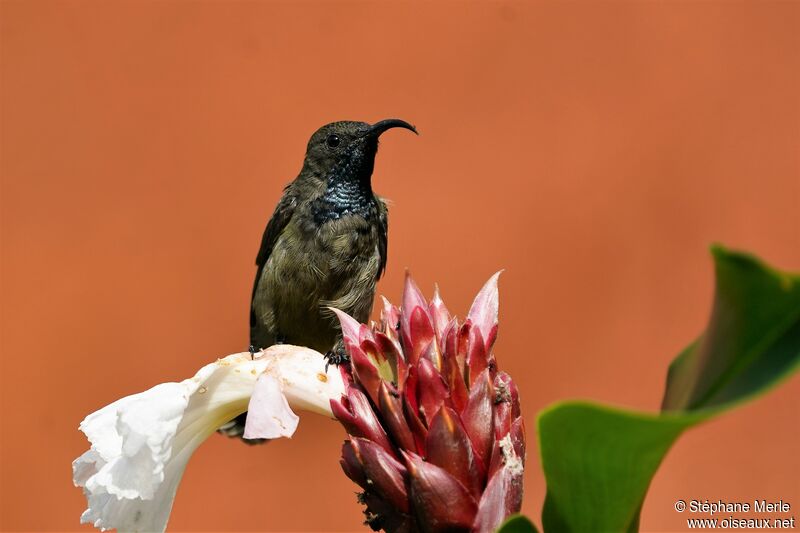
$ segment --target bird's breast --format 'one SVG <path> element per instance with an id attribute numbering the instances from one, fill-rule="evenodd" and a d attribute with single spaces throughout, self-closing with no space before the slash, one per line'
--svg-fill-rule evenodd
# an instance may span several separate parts
<path id="1" fill-rule="evenodd" d="M 279 239 L 272 253 L 267 270 L 272 270 L 271 274 L 284 284 L 293 286 L 292 290 L 304 294 L 307 299 L 327 299 L 341 292 L 342 286 L 356 279 L 370 277 L 375 281 L 379 267 L 378 226 L 362 216 L 350 214 L 318 224 L 311 219 L 289 225 Z"/>
<path id="2" fill-rule="evenodd" d="M 362 321 L 367 321 L 372 305 L 380 262 L 377 228 L 361 216 L 347 215 L 320 225 L 290 223 L 278 239 L 262 275 L 254 303 L 257 316 L 274 316 L 277 331 L 289 342 L 312 346 L 323 345 L 334 338 L 336 319 L 327 308 L 336 307 Z"/>
<path id="3" fill-rule="evenodd" d="M 370 221 L 359 215 L 347 215 L 337 219 L 331 220 L 321 225 L 317 229 L 313 247 L 322 261 L 326 262 L 329 272 L 333 274 L 350 270 L 360 270 L 364 268 L 364 263 L 377 253 L 377 228 Z"/>

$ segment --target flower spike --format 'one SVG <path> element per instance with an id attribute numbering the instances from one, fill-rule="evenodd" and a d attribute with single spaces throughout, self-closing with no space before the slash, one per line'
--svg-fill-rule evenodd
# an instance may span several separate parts
<path id="1" fill-rule="evenodd" d="M 497 282 L 502 271 L 498 271 L 485 284 L 476 297 L 472 305 L 468 314 L 468 319 L 480 332 L 482 337 L 486 343 L 486 351 L 490 350 L 493 344 L 497 334 L 499 299 Z"/>
<path id="2" fill-rule="evenodd" d="M 333 411 L 349 435 L 342 451 L 341 465 L 347 476 L 363 489 L 358 500 L 365 505 L 366 523 L 375 530 L 409 533 L 421 531 L 493 531 L 511 514 L 520 511 L 525 448 L 524 427 L 519 406 L 519 394 L 509 375 L 499 371 L 492 350 L 498 327 L 497 273 L 486 283 L 474 301 L 464 324 L 451 316 L 437 290 L 429 303 L 411 278 L 407 276 L 400 310 L 384 299 L 380 323 L 372 326 L 371 337 L 351 318 L 339 313 L 352 363 L 349 375 L 345 375 L 346 397 L 332 402 Z"/>

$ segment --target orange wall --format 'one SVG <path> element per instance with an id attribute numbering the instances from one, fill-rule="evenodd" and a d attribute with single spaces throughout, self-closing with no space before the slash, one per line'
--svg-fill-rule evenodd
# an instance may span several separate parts
<path id="1" fill-rule="evenodd" d="M 713 241 L 751 250 L 779 266 L 800 271 L 800 44 L 797 3 L 463 3 L 81 2 L 2 2 L 2 485 L 0 519 L 3 530 L 75 530 L 85 501 L 70 480 L 70 463 L 87 445 L 76 424 L 93 409 L 162 381 L 187 377 L 206 361 L 247 347 L 247 310 L 257 245 L 282 187 L 299 170 L 307 136 L 329 120 L 404 118 L 420 127 L 420 138 L 401 131 L 384 136 L 374 181 L 377 191 L 392 199 L 388 272 L 379 291 L 397 301 L 406 266 L 429 293 L 436 280 L 450 308 L 464 315 L 472 296 L 491 273 L 502 267 L 499 361 L 520 383 L 530 442 L 524 511 L 538 519 L 545 489 L 533 432 L 535 412 L 554 400 L 580 396 L 653 411 L 659 404 L 667 364 L 703 328 L 710 307 L 712 272 L 707 246 Z M 363 530 L 353 486 L 336 462 L 343 433 L 334 423 L 308 416 L 293 440 L 249 448 L 216 436 L 200 448 L 187 471 L 172 517 L 172 530 Z M 764 398 L 682 437 L 656 476 L 643 512 L 644 531 L 685 530 L 673 500 L 782 498 L 800 510 L 800 456 L 797 451 L 800 381 L 795 378 Z"/>

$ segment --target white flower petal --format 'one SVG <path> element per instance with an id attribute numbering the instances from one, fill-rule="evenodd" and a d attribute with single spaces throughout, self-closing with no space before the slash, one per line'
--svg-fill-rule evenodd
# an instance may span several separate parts
<path id="1" fill-rule="evenodd" d="M 281 391 L 279 382 L 274 376 L 267 374 L 262 374 L 258 379 L 248 407 L 248 412 L 244 434 L 246 439 L 272 439 L 282 437 L 291 437 L 296 429 L 300 418 L 291 410 L 285 396 Z"/>
<path id="2" fill-rule="evenodd" d="M 289 404 L 332 417 L 328 401 L 341 396 L 344 387 L 339 370 L 335 368 L 326 377 L 322 355 L 310 349 L 283 345 L 271 348 L 252 359 L 249 353 L 235 354 L 201 368 L 194 377 L 178 383 L 164 383 L 144 392 L 123 398 L 88 416 L 79 426 L 91 443 L 91 448 L 73 462 L 73 482 L 84 490 L 89 506 L 81 517 L 81 523 L 91 523 L 101 529 L 116 528 L 120 531 L 163 531 L 166 527 L 176 491 L 186 465 L 194 450 L 221 425 L 246 410 L 257 381 L 262 384 L 249 407 L 260 416 L 275 416 L 284 428 L 251 428 L 257 435 L 291 436 L 298 421 Z"/>
<path id="3" fill-rule="evenodd" d="M 267 367 L 264 372 L 273 375 L 280 381 L 281 388 L 289 403 L 298 409 L 310 411 L 333 418 L 330 406 L 330 398 L 339 399 L 344 392 L 344 385 L 340 369 L 334 365 L 326 369 L 326 360 L 316 351 L 306 348 L 299 350 L 295 347 L 290 345 L 278 345 L 272 347 L 265 353 L 269 354 Z"/>

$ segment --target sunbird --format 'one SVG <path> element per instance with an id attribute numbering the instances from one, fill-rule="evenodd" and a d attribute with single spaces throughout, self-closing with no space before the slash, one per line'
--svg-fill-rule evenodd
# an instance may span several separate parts
<path id="1" fill-rule="evenodd" d="M 388 210 L 385 202 L 373 192 L 372 178 L 379 137 L 390 128 L 403 128 L 418 133 L 414 126 L 401 119 L 386 119 L 371 125 L 365 122 L 345 121 L 333 122 L 318 129 L 309 140 L 302 169 L 297 177 L 287 185 L 264 232 L 256 260 L 257 270 L 253 287 L 250 310 L 250 337 L 251 351 L 282 343 L 306 346 L 323 353 L 330 364 L 341 364 L 347 360 L 338 321 L 330 308 L 338 308 L 362 323 L 367 322 L 372 309 L 376 285 L 386 268 L 388 241 Z M 227 435 L 242 437 L 246 417 L 245 412 L 219 430 Z"/>

